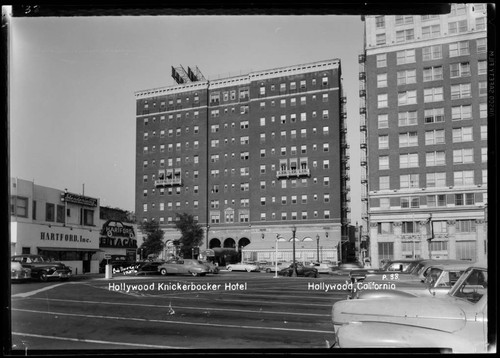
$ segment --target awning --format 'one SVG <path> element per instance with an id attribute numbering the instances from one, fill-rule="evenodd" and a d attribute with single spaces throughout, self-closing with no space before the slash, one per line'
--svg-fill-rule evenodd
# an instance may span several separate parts
<path id="1" fill-rule="evenodd" d="M 86 248 L 68 248 L 50 247 L 36 247 L 40 250 L 53 251 L 71 251 L 90 252 L 102 252 L 105 251 L 100 249 Z"/>

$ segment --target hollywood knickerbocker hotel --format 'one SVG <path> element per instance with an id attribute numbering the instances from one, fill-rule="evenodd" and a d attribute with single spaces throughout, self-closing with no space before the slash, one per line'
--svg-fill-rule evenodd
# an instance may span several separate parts
<path id="1" fill-rule="evenodd" d="M 172 73 L 177 85 L 136 92 L 136 214 L 138 220 L 157 220 L 164 231 L 167 244 L 180 237 L 173 223 L 177 213 L 190 213 L 205 228 L 205 241 L 202 248 L 211 248 L 217 253 L 225 249 L 239 251 L 244 260 L 291 260 L 293 237 L 296 245 L 297 261 L 338 260 L 338 245 L 349 223 L 348 148 L 346 134 L 345 98 L 342 91 L 340 61 L 336 59 L 252 72 L 245 75 L 207 81 L 197 68 L 172 67 Z"/>

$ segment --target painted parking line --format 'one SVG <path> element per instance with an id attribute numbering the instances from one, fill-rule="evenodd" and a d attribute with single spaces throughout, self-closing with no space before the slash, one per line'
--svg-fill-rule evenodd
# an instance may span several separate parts
<path id="1" fill-rule="evenodd" d="M 66 337 L 61 337 L 41 335 L 35 334 L 15 332 L 12 332 L 12 335 L 27 337 L 37 338 L 58 340 L 76 342 L 91 343 L 111 345 L 116 345 L 130 347 L 154 348 L 159 349 L 185 349 L 185 347 L 166 346 L 158 345 L 143 344 L 139 343 L 119 342 L 86 339 L 82 339 Z"/>
<path id="2" fill-rule="evenodd" d="M 16 311 L 23 312 L 43 314 L 47 315 L 64 316 L 88 318 L 93 318 L 110 320 L 131 321 L 139 322 L 158 323 L 181 325 L 202 326 L 224 328 L 251 329 L 262 330 L 295 332 L 314 333 L 332 334 L 332 331 L 315 330 L 309 329 L 289 328 L 258 326 L 223 324 L 197 322 L 199 323 L 193 322 L 169 320 L 150 319 L 126 317 L 110 316 L 95 315 L 58 312 L 52 312 L 12 308 L 12 311 Z"/>
<path id="3" fill-rule="evenodd" d="M 22 298 L 29 297 L 36 294 L 55 288 L 62 285 L 66 285 L 68 283 L 66 282 L 57 284 L 54 285 L 46 286 L 37 290 L 22 293 L 18 293 L 11 296 L 12 297 L 20 297 Z"/>
<path id="4" fill-rule="evenodd" d="M 254 310 L 235 309 L 229 308 L 221 308 L 186 306 L 175 304 L 173 307 L 177 308 L 193 310 L 214 311 L 234 312 L 247 313 L 272 314 L 297 315 L 295 316 L 311 316 L 324 317 L 326 314 L 304 313 L 290 312 L 276 311 Z M 68 299 L 42 298 L 30 298 L 34 300 L 52 301 L 72 303 L 83 304 L 81 303 L 96 305 L 106 305 L 129 306 L 141 307 L 164 308 L 169 308 L 173 306 L 170 305 L 157 305 L 151 304 L 129 303 L 112 302 L 94 301 L 66 300 Z"/>

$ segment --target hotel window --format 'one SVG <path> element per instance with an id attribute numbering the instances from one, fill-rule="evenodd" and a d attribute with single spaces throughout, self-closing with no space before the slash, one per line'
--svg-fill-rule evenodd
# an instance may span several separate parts
<path id="1" fill-rule="evenodd" d="M 417 112 L 415 111 L 409 111 L 407 112 L 399 112 L 398 115 L 398 125 L 401 126 L 407 126 L 416 125 L 418 124 L 417 117 Z"/>
<path id="2" fill-rule="evenodd" d="M 330 194 L 324 194 L 323 197 L 324 203 L 329 203 L 330 201 Z M 306 203 L 307 201 L 307 195 L 305 195 L 306 199 Z"/>
<path id="3" fill-rule="evenodd" d="M 290 105 L 292 106 L 296 106 L 296 98 L 291 98 L 290 101 Z"/>
<path id="4" fill-rule="evenodd" d="M 455 106 L 451 108 L 452 120 L 465 120 L 472 119 L 472 106 L 470 105 L 464 105 L 460 106 Z"/>
<path id="5" fill-rule="evenodd" d="M 427 103 L 441 101 L 443 100 L 443 87 L 437 87 L 433 88 L 425 88 L 424 91 L 424 103 Z"/>
<path id="6" fill-rule="evenodd" d="M 467 149 L 459 149 L 453 150 L 453 163 L 456 164 L 462 164 L 473 163 L 474 161 L 473 154 L 473 150 L 474 149 L 471 148 Z"/>
<path id="7" fill-rule="evenodd" d="M 487 92 L 487 85 L 486 81 L 483 81 L 478 83 L 479 92 L 479 96 L 486 96 Z"/>
<path id="8" fill-rule="evenodd" d="M 377 86 L 378 88 L 382 88 L 387 87 L 387 73 L 377 74 Z"/>
<path id="9" fill-rule="evenodd" d="M 448 32 L 450 35 L 460 33 L 467 32 L 468 28 L 467 24 L 467 20 L 459 20 L 461 21 L 449 22 L 448 25 Z"/>
<path id="10" fill-rule="evenodd" d="M 409 153 L 407 154 L 400 154 L 400 168 L 414 168 L 419 166 L 418 159 L 418 153 Z"/>
<path id="11" fill-rule="evenodd" d="M 456 220 L 455 223 L 455 228 L 456 232 L 465 232 L 467 233 L 472 232 L 476 232 L 476 227 L 475 220 Z"/>
<path id="12" fill-rule="evenodd" d="M 286 101 L 287 100 L 284 99 L 280 100 L 280 106 L 281 108 L 285 108 L 286 106 Z"/>
<path id="13" fill-rule="evenodd" d="M 297 135 L 297 131 L 295 130 L 291 130 L 290 133 L 290 138 L 292 139 L 296 139 Z"/>
<path id="14" fill-rule="evenodd" d="M 425 123 L 429 123 L 442 122 L 444 121 L 444 108 L 434 108 L 432 109 L 426 109 L 424 112 L 424 119 Z"/>
<path id="15" fill-rule="evenodd" d="M 376 27 L 377 29 L 381 29 L 385 28 L 385 17 L 383 16 L 376 16 L 375 19 Z"/>
<path id="16" fill-rule="evenodd" d="M 452 4 L 451 7 L 450 16 L 454 16 L 467 14 L 466 13 L 466 5 L 464 4 Z"/>
<path id="17" fill-rule="evenodd" d="M 389 148 L 389 136 L 387 135 L 380 135 L 378 138 L 378 149 L 385 149 Z"/>
<path id="18" fill-rule="evenodd" d="M 425 134 L 425 144 L 427 145 L 444 144 L 445 142 L 445 134 L 444 130 L 440 129 L 442 130 L 434 130 L 426 131 Z"/>
<path id="19" fill-rule="evenodd" d="M 147 168 L 148 164 L 148 162 L 149 161 L 145 160 L 143 162 L 143 168 Z"/>
<path id="20" fill-rule="evenodd" d="M 451 87 L 451 97 L 452 101 L 454 99 L 467 98 L 471 96 L 471 84 L 469 83 L 465 83 L 467 84 L 463 84 L 453 85 Z"/>
<path id="21" fill-rule="evenodd" d="M 445 152 L 443 151 L 435 151 L 433 152 L 427 152 L 426 155 L 426 165 L 427 167 L 434 166 L 442 166 L 446 165 L 445 156 Z"/>
<path id="22" fill-rule="evenodd" d="M 429 187 L 445 187 L 446 185 L 446 173 L 442 172 L 444 173 L 427 173 L 426 176 L 426 186 Z"/>
<path id="23" fill-rule="evenodd" d="M 323 178 L 323 184 L 325 187 L 329 187 L 330 183 L 330 178 L 326 176 L 326 177 Z"/>
<path id="24" fill-rule="evenodd" d="M 407 70 L 403 71 L 398 71 L 397 74 L 397 84 L 400 85 L 404 85 L 416 83 L 416 70 Z M 387 86 L 387 81 L 386 84 Z"/>
<path id="25" fill-rule="evenodd" d="M 474 205 L 475 203 L 474 197 L 474 193 L 466 193 L 464 194 L 455 194 L 455 205 L 458 206 L 463 206 Z"/>
<path id="26" fill-rule="evenodd" d="M 465 62 L 461 63 L 456 63 L 450 64 L 450 78 L 465 77 L 467 77 L 471 75 L 469 62 Z"/>
<path id="27" fill-rule="evenodd" d="M 327 159 L 325 160 L 323 160 L 323 169 L 329 169 L 329 160 Z"/>
<path id="28" fill-rule="evenodd" d="M 442 66 L 436 66 L 434 67 L 430 67 L 424 68 L 423 73 L 423 80 L 424 82 L 438 80 L 442 80 L 443 78 L 443 73 Z"/>
<path id="29" fill-rule="evenodd" d="M 194 134 L 198 134 L 199 132 L 199 126 L 194 126 L 193 132 Z"/>
<path id="30" fill-rule="evenodd" d="M 482 125 L 480 128 L 480 134 L 481 140 L 487 140 L 487 136 L 488 132 L 487 127 L 486 125 Z"/>
<path id="31" fill-rule="evenodd" d="M 385 33 L 381 33 L 383 34 L 376 34 L 376 45 L 385 45 L 386 43 L 386 37 Z"/>
<path id="32" fill-rule="evenodd" d="M 483 169 L 482 172 L 482 184 L 487 184 L 488 180 L 488 171 L 487 169 Z M 483 201 L 486 202 L 486 199 L 485 201 L 483 197 Z"/>
<path id="33" fill-rule="evenodd" d="M 384 108 L 388 107 L 388 94 L 379 94 L 378 97 L 377 101 L 378 105 L 378 108 Z"/>
<path id="34" fill-rule="evenodd" d="M 307 129 L 301 129 L 301 138 L 306 138 L 307 136 Z"/>
<path id="35" fill-rule="evenodd" d="M 425 39 L 437 37 L 441 35 L 440 29 L 440 25 L 438 24 L 435 25 L 425 26 L 422 27 L 422 39 Z"/>
<path id="36" fill-rule="evenodd" d="M 449 44 L 449 56 L 452 57 L 467 55 L 469 55 L 469 42 L 467 41 L 462 41 L 458 42 Z"/>
<path id="37" fill-rule="evenodd" d="M 407 147 L 418 146 L 418 136 L 417 132 L 407 132 L 405 133 L 400 133 L 399 136 L 399 146 L 400 148 Z"/>
<path id="38" fill-rule="evenodd" d="M 390 177 L 388 176 L 380 176 L 379 179 L 379 190 L 389 190 L 390 188 Z"/>
<path id="39" fill-rule="evenodd" d="M 396 42 L 400 42 L 411 41 L 414 39 L 414 30 L 412 29 L 408 29 L 404 30 L 396 31 Z"/>
<path id="40" fill-rule="evenodd" d="M 328 143 L 324 143 L 323 146 L 323 152 L 329 152 L 329 145 Z"/>
<path id="41" fill-rule="evenodd" d="M 442 45 L 435 45 L 431 46 L 423 47 L 422 52 L 422 57 L 424 61 L 433 60 L 442 58 Z"/>
<path id="42" fill-rule="evenodd" d="M 401 208 L 419 208 L 420 206 L 420 198 L 418 197 L 402 197 L 400 202 Z"/>
<path id="43" fill-rule="evenodd" d="M 146 133 L 148 132 L 144 133 L 143 139 L 146 140 L 148 140 L 148 133 Z"/>
<path id="44" fill-rule="evenodd" d="M 304 111 L 303 113 L 300 113 L 300 120 L 303 122 L 307 120 L 307 115 Z"/>
<path id="45" fill-rule="evenodd" d="M 446 195 L 431 195 L 426 197 L 427 201 L 427 206 L 430 207 L 442 207 L 446 206 Z M 437 232 L 435 228 L 434 229 L 435 234 Z M 434 225 L 437 222 L 433 222 Z"/>
<path id="46" fill-rule="evenodd" d="M 410 91 L 399 92 L 398 95 L 398 105 L 406 105 L 415 104 L 417 103 L 417 99 L 416 90 L 412 90 Z"/>
<path id="47" fill-rule="evenodd" d="M 395 20 L 396 26 L 398 26 L 408 24 L 413 24 L 413 16 L 409 15 L 397 15 L 395 16 Z"/>
<path id="48" fill-rule="evenodd" d="M 385 234 L 393 234 L 393 227 L 392 222 L 388 222 L 386 223 L 377 223 L 377 233 L 380 234 L 384 235 Z"/>
<path id="49" fill-rule="evenodd" d="M 143 150 L 143 154 L 147 154 L 148 152 L 148 146 L 144 146 Z"/>
<path id="50" fill-rule="evenodd" d="M 406 174 L 404 175 L 400 175 L 400 187 L 401 189 L 418 188 L 419 186 L 419 175 L 417 174 Z"/>
<path id="51" fill-rule="evenodd" d="M 455 186 L 468 185 L 474 185 L 474 172 L 473 170 L 469 170 L 467 171 L 455 171 L 454 174 L 454 184 Z"/>
<path id="52" fill-rule="evenodd" d="M 480 103 L 479 108 L 480 119 L 481 118 L 487 118 L 487 104 L 485 103 Z"/>
<path id="53" fill-rule="evenodd" d="M 389 157 L 387 156 L 379 156 L 379 170 L 391 169 L 389 167 Z"/>
<path id="54" fill-rule="evenodd" d="M 243 120 L 245 121 L 241 121 L 240 124 L 240 129 L 248 129 L 249 127 L 249 121 L 247 120 Z"/>
<path id="55" fill-rule="evenodd" d="M 300 96 L 300 103 L 301 105 L 305 105 L 306 103 L 306 96 L 302 96 L 301 98 Z"/>
<path id="56" fill-rule="evenodd" d="M 240 172 L 241 176 L 248 176 L 249 174 L 249 168 L 240 168 Z M 260 174 L 265 174 L 266 172 L 266 165 L 260 165 Z"/>
<path id="57" fill-rule="evenodd" d="M 216 125 L 211 125 L 211 133 L 217 133 L 219 130 L 219 124 L 214 124 Z"/>
<path id="58" fill-rule="evenodd" d="M 377 55 L 376 58 L 377 68 L 382 68 L 387 66 L 387 58 L 386 54 L 379 54 L 381 55 Z"/>
<path id="59" fill-rule="evenodd" d="M 329 133 L 329 128 L 328 126 L 324 126 L 323 129 L 323 135 L 328 135 Z"/>
<path id="60" fill-rule="evenodd" d="M 378 116 L 378 129 L 388 128 L 388 114 L 381 114 L 379 115 Z"/>
<path id="61" fill-rule="evenodd" d="M 453 143 L 467 142 L 473 140 L 473 131 L 472 127 L 463 127 L 459 128 L 454 128 L 452 132 Z"/>
<path id="62" fill-rule="evenodd" d="M 421 21 L 427 21 L 429 20 L 436 19 L 440 16 L 438 15 L 421 15 Z"/>
<path id="63" fill-rule="evenodd" d="M 328 94 L 323 94 L 322 97 L 322 101 L 324 102 L 328 102 L 329 98 Z"/>
<path id="64" fill-rule="evenodd" d="M 487 62 L 484 60 L 480 60 L 482 61 L 478 61 L 478 75 L 488 74 L 487 73 Z"/>
<path id="65" fill-rule="evenodd" d="M 390 199 L 388 198 L 380 198 L 380 200 L 379 205 L 380 209 L 390 209 Z"/>
<path id="66" fill-rule="evenodd" d="M 249 136 L 244 136 L 240 137 L 240 144 L 242 145 L 249 144 Z M 262 133 L 261 135 L 261 140 L 262 138 Z M 265 138 L 265 135 L 264 136 Z"/>
<path id="67" fill-rule="evenodd" d="M 486 147 L 482 147 L 481 150 L 481 160 L 483 163 L 487 162 L 487 149 Z"/>
<path id="68" fill-rule="evenodd" d="M 329 117 L 329 110 L 323 110 L 322 118 L 324 119 L 328 119 Z"/>
<path id="69" fill-rule="evenodd" d="M 405 50 L 397 52 L 397 63 L 398 65 L 403 64 L 414 63 L 415 61 L 415 50 L 413 49 L 411 50 Z"/>
<path id="70" fill-rule="evenodd" d="M 487 50 L 487 40 L 486 38 L 482 38 L 476 40 L 477 53 L 485 53 Z"/>

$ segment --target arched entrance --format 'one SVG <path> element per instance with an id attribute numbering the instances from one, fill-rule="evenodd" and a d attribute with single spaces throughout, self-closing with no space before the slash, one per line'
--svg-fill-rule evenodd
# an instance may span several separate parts
<path id="1" fill-rule="evenodd" d="M 211 249 L 216 248 L 220 248 L 221 246 L 221 242 L 220 240 L 216 238 L 212 238 L 209 243 L 209 248 Z"/>
<path id="2" fill-rule="evenodd" d="M 231 238 L 228 238 L 224 240 L 224 244 L 223 247 L 226 248 L 234 248 L 232 249 L 236 248 L 236 245 L 235 240 Z"/>

